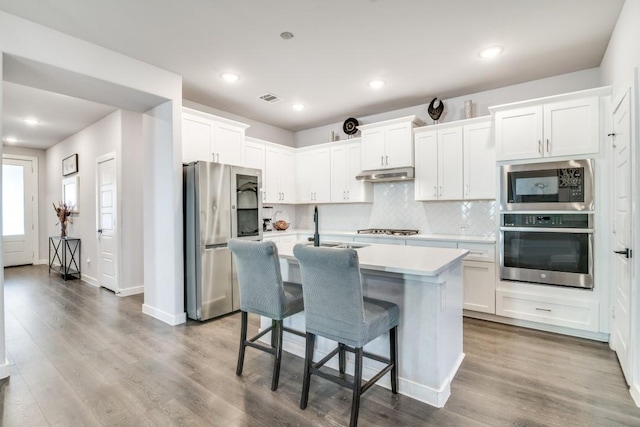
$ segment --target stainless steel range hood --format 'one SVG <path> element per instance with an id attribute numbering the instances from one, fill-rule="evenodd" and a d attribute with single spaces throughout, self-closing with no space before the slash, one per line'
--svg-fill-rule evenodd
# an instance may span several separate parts
<path id="1" fill-rule="evenodd" d="M 364 171 L 357 175 L 355 179 L 370 182 L 387 182 L 391 181 L 414 180 L 414 167 L 405 167 L 403 168 L 385 169 Z"/>

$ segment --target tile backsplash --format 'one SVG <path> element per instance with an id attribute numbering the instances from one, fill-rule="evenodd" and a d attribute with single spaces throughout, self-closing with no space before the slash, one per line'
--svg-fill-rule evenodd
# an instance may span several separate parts
<path id="1" fill-rule="evenodd" d="M 318 204 L 320 230 L 354 231 L 358 229 L 374 228 L 416 229 L 425 234 L 459 234 L 495 237 L 497 206 L 496 201 L 459 201 L 437 202 L 420 202 L 414 200 L 414 182 L 409 182 L 374 183 L 374 202 L 358 204 Z M 306 229 L 313 227 L 313 205 L 300 205 L 296 206 L 279 206 L 278 209 L 286 210 L 294 227 Z"/>

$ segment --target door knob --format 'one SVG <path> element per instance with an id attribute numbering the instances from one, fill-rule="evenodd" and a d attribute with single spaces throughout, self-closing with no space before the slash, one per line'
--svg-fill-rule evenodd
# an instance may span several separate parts
<path id="1" fill-rule="evenodd" d="M 632 256 L 632 250 L 628 249 L 630 248 L 625 248 L 624 250 L 616 251 L 613 252 L 617 254 L 625 255 L 625 258 L 631 258 Z"/>
<path id="2" fill-rule="evenodd" d="M 98 233 L 102 233 L 104 231 L 102 229 L 98 229 L 97 231 Z"/>

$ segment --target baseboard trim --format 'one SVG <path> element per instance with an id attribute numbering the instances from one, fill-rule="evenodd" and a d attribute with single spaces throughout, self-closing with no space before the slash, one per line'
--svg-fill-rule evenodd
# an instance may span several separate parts
<path id="1" fill-rule="evenodd" d="M 181 313 L 174 315 L 165 312 L 149 305 L 143 303 L 142 310 L 143 313 L 162 321 L 172 326 L 175 326 L 186 322 L 186 312 Z"/>
<path id="2" fill-rule="evenodd" d="M 41 259 L 34 261 L 33 265 L 48 265 L 49 261 L 46 259 Z"/>
<path id="3" fill-rule="evenodd" d="M 91 276 L 89 276 L 85 274 L 81 274 L 81 280 L 86 283 L 94 287 L 99 287 L 98 280 L 95 278 Z"/>
<path id="4" fill-rule="evenodd" d="M 138 285 L 140 286 L 135 286 L 121 289 L 115 294 L 120 297 L 125 297 L 138 294 L 144 293 L 144 286 L 142 285 Z"/>
<path id="5" fill-rule="evenodd" d="M 634 383 L 633 383 L 630 388 L 630 393 L 635 403 L 639 408 L 640 406 L 640 384 Z"/>
<path id="6" fill-rule="evenodd" d="M 8 360 L 5 358 L 4 364 L 0 365 L 0 379 L 2 379 L 6 378 L 10 376 L 10 372 L 9 365 L 10 367 Z"/>
<path id="7" fill-rule="evenodd" d="M 495 322 L 509 325 L 522 327 L 565 335 L 588 339 L 603 342 L 609 342 L 611 334 L 607 333 L 593 332 L 570 328 L 557 326 L 541 323 L 531 321 L 512 318 L 485 313 L 478 312 L 467 310 L 463 310 L 463 316 L 466 317 Z"/>

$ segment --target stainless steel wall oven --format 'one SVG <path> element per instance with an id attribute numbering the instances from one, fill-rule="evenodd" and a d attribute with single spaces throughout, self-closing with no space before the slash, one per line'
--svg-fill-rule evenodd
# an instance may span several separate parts
<path id="1" fill-rule="evenodd" d="M 594 266 L 593 251 L 593 213 L 502 213 L 500 232 L 500 278 L 506 280 L 593 289 Z"/>

